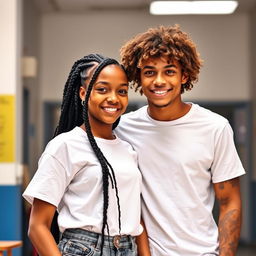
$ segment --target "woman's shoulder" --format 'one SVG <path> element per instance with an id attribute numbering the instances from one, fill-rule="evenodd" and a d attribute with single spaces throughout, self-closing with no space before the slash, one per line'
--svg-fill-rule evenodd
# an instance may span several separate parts
<path id="1" fill-rule="evenodd" d="M 58 135 L 51 140 L 49 142 L 46 147 L 44 152 L 49 154 L 54 155 L 59 152 L 68 151 L 69 148 L 76 146 L 82 143 L 84 144 L 82 145 L 86 145 L 87 140 L 87 136 L 84 135 L 82 129 L 78 127 L 76 127 L 71 130 L 67 132 L 64 132 Z"/>

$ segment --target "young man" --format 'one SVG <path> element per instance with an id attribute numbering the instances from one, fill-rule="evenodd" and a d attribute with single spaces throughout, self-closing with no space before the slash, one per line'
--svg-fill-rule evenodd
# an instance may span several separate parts
<path id="1" fill-rule="evenodd" d="M 142 172 L 144 185 L 142 189 L 143 203 L 142 207 L 143 217 L 147 229 L 152 256 L 208 256 L 212 255 L 231 256 L 235 255 L 240 234 L 241 218 L 241 203 L 239 181 L 239 177 L 245 173 L 235 148 L 232 130 L 227 120 L 221 116 L 195 104 L 182 101 L 181 94 L 193 88 L 193 83 L 197 81 L 201 65 L 201 61 L 192 40 L 178 26 L 168 27 L 160 26 L 138 35 L 126 43 L 121 50 L 122 62 L 127 71 L 130 82 L 147 97 L 148 105 L 136 111 L 123 116 L 117 130 L 118 135 L 131 143 L 138 154 L 139 166 Z M 217 226 L 213 218 L 212 212 L 215 195 L 219 203 L 219 220 Z"/>

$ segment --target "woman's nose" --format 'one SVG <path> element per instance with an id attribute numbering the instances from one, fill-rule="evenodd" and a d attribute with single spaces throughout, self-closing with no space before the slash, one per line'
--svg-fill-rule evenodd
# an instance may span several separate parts
<path id="1" fill-rule="evenodd" d="M 110 94 L 107 98 L 107 101 L 113 104 L 113 103 L 117 103 L 118 102 L 118 98 L 116 94 L 114 93 Z"/>

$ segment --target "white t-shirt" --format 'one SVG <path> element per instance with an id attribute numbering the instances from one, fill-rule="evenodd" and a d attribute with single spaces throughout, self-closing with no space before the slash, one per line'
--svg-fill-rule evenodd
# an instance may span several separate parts
<path id="1" fill-rule="evenodd" d="M 218 230 L 212 215 L 212 211 L 215 197 L 212 183 L 220 182 L 234 178 L 245 173 L 236 151 L 233 140 L 233 132 L 227 120 L 221 116 L 193 103 L 190 111 L 184 116 L 176 120 L 170 121 L 155 121 L 147 114 L 147 106 L 122 116 L 120 124 L 116 129 L 118 136 L 132 144 L 138 155 L 139 167 L 142 173 L 143 180 L 142 193 L 142 215 L 147 228 L 152 256 L 185 256 L 218 255 Z"/>
<path id="2" fill-rule="evenodd" d="M 59 135 L 49 142 L 39 161 L 38 169 L 23 195 L 25 199 L 32 203 L 34 198 L 40 199 L 56 206 L 59 212 L 58 221 L 61 233 L 68 228 L 80 228 L 99 233 L 101 233 L 103 213 L 103 203 L 102 172 L 100 164 L 88 141 L 87 134 L 81 128 L 77 127 L 69 132 L 63 133 Z M 141 174 L 137 166 L 137 154 L 128 143 L 117 138 L 113 140 L 108 140 L 99 138 L 95 138 L 99 147 L 108 161 L 112 166 L 114 170 L 117 184 L 121 213 L 121 234 L 136 236 L 142 232 L 142 227 L 140 224 L 140 212 Z M 112 236 L 119 234 L 118 217 L 118 210 L 116 194 L 109 179 L 109 197 L 108 218 L 109 234 Z"/>

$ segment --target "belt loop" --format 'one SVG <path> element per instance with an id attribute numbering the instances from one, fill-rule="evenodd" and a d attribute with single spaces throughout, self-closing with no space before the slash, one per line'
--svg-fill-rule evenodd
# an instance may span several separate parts
<path id="1" fill-rule="evenodd" d="M 100 250 L 102 241 L 102 234 L 98 234 L 96 247 L 99 251 Z"/>
<path id="2" fill-rule="evenodd" d="M 137 245 L 135 241 L 135 237 L 131 236 L 128 237 L 130 237 L 131 249 L 135 251 L 137 251 Z"/>
<path id="3" fill-rule="evenodd" d="M 62 232 L 61 232 L 59 232 L 59 243 L 62 238 L 63 234 Z"/>

